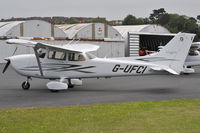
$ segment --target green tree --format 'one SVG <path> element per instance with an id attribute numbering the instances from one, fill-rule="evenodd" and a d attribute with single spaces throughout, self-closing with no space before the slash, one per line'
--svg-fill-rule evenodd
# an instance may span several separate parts
<path id="1" fill-rule="evenodd" d="M 186 21 L 184 25 L 184 31 L 188 33 L 195 33 L 196 34 L 195 41 L 199 41 L 200 35 L 200 28 L 196 23 L 196 21 L 189 19 L 187 20 Z"/>
<path id="2" fill-rule="evenodd" d="M 102 18 L 98 17 L 91 20 L 93 21 L 90 22 L 95 23 L 104 23 L 108 24 L 109 22 L 105 19 L 107 18 Z"/>
<path id="3" fill-rule="evenodd" d="M 184 17 L 185 16 L 180 16 L 177 14 L 169 14 L 169 18 L 168 22 L 164 25 L 163 26 L 167 28 L 170 32 L 175 33 L 179 32 L 184 30 L 184 24 L 186 20 Z"/>
<path id="4" fill-rule="evenodd" d="M 184 31 L 186 32 L 193 33 L 197 33 L 198 29 L 198 26 L 194 20 L 192 20 L 188 19 L 188 21 L 187 19 L 184 25 Z"/>
<path id="5" fill-rule="evenodd" d="M 72 21 L 67 22 L 67 24 L 78 24 L 78 22 L 74 20 L 70 20 Z"/>
<path id="6" fill-rule="evenodd" d="M 166 14 L 166 12 L 164 8 L 159 8 L 161 9 L 157 9 L 153 10 L 153 13 L 151 13 L 149 19 L 153 22 L 154 22 L 162 15 Z"/>
<path id="7" fill-rule="evenodd" d="M 150 22 L 149 18 L 143 18 L 143 23 L 146 24 L 150 24 Z"/>
<path id="8" fill-rule="evenodd" d="M 138 18 L 138 20 L 135 16 L 131 15 L 127 15 L 129 16 L 125 17 L 122 23 L 122 25 L 140 25 L 144 24 L 143 19 L 142 18 Z"/>
<path id="9" fill-rule="evenodd" d="M 165 15 L 161 15 L 158 19 L 157 22 L 159 23 L 157 24 L 164 25 L 168 23 L 170 19 L 170 15 L 168 14 L 163 14 Z"/>
<path id="10" fill-rule="evenodd" d="M 189 19 L 195 21 L 193 22 L 197 22 L 197 21 L 194 17 L 190 17 Z"/>
<path id="11" fill-rule="evenodd" d="M 189 18 L 185 16 L 181 16 L 177 14 L 169 14 L 169 19 L 168 23 L 164 24 L 163 26 L 167 28 L 170 32 L 175 33 L 179 33 L 177 32 L 183 31 L 189 33 L 194 33 L 198 36 L 195 37 L 195 41 L 199 41 L 200 35 L 200 28 L 196 22 L 196 19 L 192 18 Z"/>
<path id="12" fill-rule="evenodd" d="M 198 15 L 197 18 L 200 22 L 200 15 Z"/>

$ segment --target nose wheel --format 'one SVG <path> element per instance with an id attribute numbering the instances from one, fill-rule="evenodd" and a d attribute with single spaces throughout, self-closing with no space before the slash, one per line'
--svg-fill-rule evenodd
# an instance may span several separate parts
<path id="1" fill-rule="evenodd" d="M 30 86 L 29 79 L 30 81 L 30 77 L 28 77 L 26 82 L 25 80 L 22 84 L 22 89 L 25 90 L 29 90 Z"/>
<path id="2" fill-rule="evenodd" d="M 30 86 L 30 83 L 28 81 L 24 81 L 22 84 L 23 91 L 24 90 L 29 90 Z"/>

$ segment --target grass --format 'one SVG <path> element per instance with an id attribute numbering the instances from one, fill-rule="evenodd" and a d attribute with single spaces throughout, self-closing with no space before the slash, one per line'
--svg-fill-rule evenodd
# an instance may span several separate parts
<path id="1" fill-rule="evenodd" d="M 117 103 L 115 104 L 107 104 L 84 106 L 76 105 L 78 106 L 58 107 L 44 107 L 28 108 L 6 109 L 0 109 L 0 133 L 200 133 L 200 100 L 173 100 L 171 101 L 140 102 Z"/>

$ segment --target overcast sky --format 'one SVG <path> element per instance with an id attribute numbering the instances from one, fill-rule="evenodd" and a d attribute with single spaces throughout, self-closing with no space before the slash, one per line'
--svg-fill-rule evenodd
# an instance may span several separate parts
<path id="1" fill-rule="evenodd" d="M 129 14 L 131 14 L 137 17 L 149 17 L 149 15 L 153 9 L 165 8 L 168 13 L 177 13 L 181 15 L 185 15 L 196 18 L 197 15 L 200 15 L 200 0 L 0 0 L 0 18 L 20 17 L 43 16 L 41 17 L 48 16 L 54 16 L 77 17 L 95 17 L 99 16 L 101 17 L 105 17 L 109 20 L 113 20 L 122 19 Z"/>

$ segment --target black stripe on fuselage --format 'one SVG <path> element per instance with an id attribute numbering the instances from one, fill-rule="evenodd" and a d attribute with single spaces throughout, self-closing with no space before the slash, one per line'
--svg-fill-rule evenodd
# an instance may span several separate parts
<path id="1" fill-rule="evenodd" d="M 95 73 L 93 72 L 87 71 L 83 71 L 83 69 L 84 69 L 94 68 L 96 66 L 93 66 L 81 67 L 81 65 L 67 64 L 59 64 L 47 63 L 43 63 L 42 65 L 43 71 L 51 71 L 60 72 L 64 71 L 62 72 L 67 71 L 75 71 L 85 73 Z M 29 67 L 25 67 L 19 70 L 30 71 L 39 71 L 39 67 L 37 66 L 27 66 Z M 52 66 L 49 65 L 54 65 Z"/>

